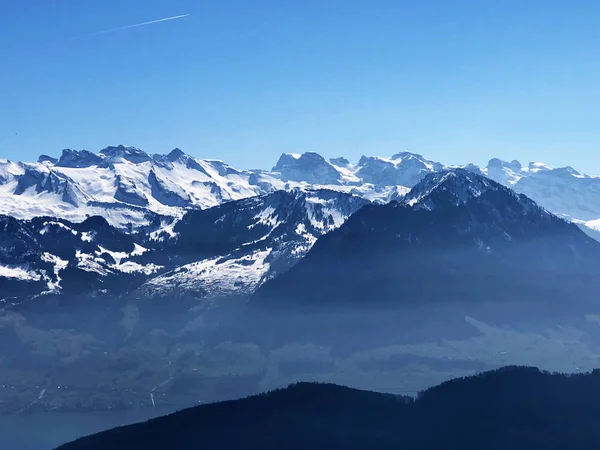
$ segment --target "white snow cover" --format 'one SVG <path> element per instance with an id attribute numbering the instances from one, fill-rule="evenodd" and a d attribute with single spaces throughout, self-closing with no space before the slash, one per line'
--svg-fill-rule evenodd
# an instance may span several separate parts
<path id="1" fill-rule="evenodd" d="M 137 244 L 134 244 L 134 249 L 131 253 L 123 252 L 117 252 L 109 250 L 99 245 L 98 250 L 93 254 L 82 253 L 80 249 L 76 253 L 77 267 L 85 271 L 98 273 L 100 275 L 104 276 L 115 272 L 132 273 L 136 272 L 150 275 L 159 271 L 164 267 L 152 263 L 143 265 L 128 259 L 132 257 L 141 255 L 149 250 Z M 110 264 L 102 257 L 109 254 L 115 262 Z"/>
<path id="2" fill-rule="evenodd" d="M 237 259 L 212 258 L 185 265 L 171 272 L 162 275 L 147 282 L 143 287 L 157 294 L 170 291 L 175 288 L 185 291 L 194 290 L 198 285 L 206 290 L 206 297 L 212 297 L 244 293 L 250 293 L 256 289 L 268 272 L 270 265 L 265 261 L 271 252 L 271 248 L 266 250 L 254 252 Z"/>
<path id="3" fill-rule="evenodd" d="M 50 222 L 47 222 L 45 227 L 41 230 L 40 229 L 40 234 L 44 235 L 45 234 L 46 234 L 51 226 L 62 228 L 69 231 L 74 235 L 77 235 L 77 231 L 70 228 L 64 224 L 60 222 L 52 221 L 48 221 Z"/>
<path id="4" fill-rule="evenodd" d="M 77 267 L 85 271 L 98 273 L 100 275 L 105 276 L 112 272 L 105 266 L 103 260 L 99 260 L 92 255 L 80 252 L 79 249 L 76 253 L 76 257 L 78 261 Z"/>
<path id="5" fill-rule="evenodd" d="M 441 187 L 445 189 L 444 185 L 449 182 L 452 183 L 451 191 L 456 204 L 464 203 L 470 199 L 479 197 L 490 188 L 491 184 L 488 179 L 466 171 L 464 173 L 466 176 L 463 183 L 463 178 L 454 171 L 448 171 L 448 172 L 432 175 L 433 178 L 418 191 L 416 188 L 409 192 L 406 198 L 408 206 L 414 206 L 423 203 L 421 206 L 427 209 L 433 209 L 435 205 L 428 203 L 424 203 L 424 199 L 430 195 L 432 191 Z"/>
<path id="6" fill-rule="evenodd" d="M 163 215 L 176 217 L 181 215 L 182 208 L 187 207 L 207 208 L 228 201 L 257 195 L 276 188 L 259 187 L 250 183 L 251 172 L 240 172 L 217 160 L 202 160 L 183 155 L 178 158 L 150 160 L 139 162 L 134 162 L 121 158 L 109 158 L 99 155 L 112 162 L 96 164 L 85 167 L 64 167 L 59 163 L 25 163 L 0 160 L 0 210 L 4 213 L 20 218 L 43 216 L 59 217 L 74 221 L 81 221 L 92 215 L 103 215 L 111 224 L 123 228 L 129 223 L 140 226 L 148 223 L 145 213 L 149 211 Z M 265 177 L 265 183 L 270 184 L 269 177 Z M 259 173 L 255 178 L 262 181 Z M 123 147 L 125 151 L 132 148 Z"/>
<path id="7" fill-rule="evenodd" d="M 541 162 L 531 162 L 529 165 L 528 169 L 523 169 L 526 171 L 532 172 L 536 172 L 548 170 L 553 170 L 553 168 L 546 164 Z"/>
<path id="8" fill-rule="evenodd" d="M 302 189 L 325 188 L 354 194 L 375 202 L 382 203 L 400 199 L 429 172 L 458 167 L 439 163 L 410 152 L 400 152 L 390 157 L 364 156 L 355 164 L 340 157 L 329 161 L 314 153 L 284 154 L 273 172 L 262 170 L 239 171 L 218 160 L 193 158 L 177 149 L 167 155 L 150 156 L 133 147 L 118 146 L 105 149 L 98 154 L 68 151 L 56 162 L 31 163 L 0 160 L 0 212 L 20 218 L 49 216 L 79 221 L 93 215 L 102 215 L 113 225 L 124 228 L 131 224 L 135 227 L 149 224 L 148 211 L 165 216 L 162 228 L 152 236 L 157 239 L 166 234 L 173 237 L 173 226 L 188 208 L 206 208 L 230 201 L 283 189 Z M 532 162 L 524 166 L 517 161 L 508 162 L 494 159 L 484 169 L 471 164 L 462 167 L 485 175 L 531 198 L 553 213 L 588 224 L 600 219 L 600 178 L 581 174 L 570 167 L 554 168 L 542 162 Z M 84 233 L 82 241 L 93 238 Z M 286 169 L 292 178 L 285 178 Z"/>
<path id="9" fill-rule="evenodd" d="M 163 268 L 163 266 L 157 265 L 152 263 L 150 264 L 144 265 L 131 261 L 128 261 L 111 266 L 117 270 L 126 273 L 132 273 L 137 272 L 142 273 L 146 275 L 150 275 L 157 272 Z"/>
<path id="10" fill-rule="evenodd" d="M 132 223 L 136 227 L 149 225 L 148 211 L 169 217 L 180 218 L 187 207 L 207 208 L 226 202 L 284 189 L 302 189 L 325 188 L 354 194 L 375 202 L 383 203 L 398 199 L 410 189 L 409 185 L 388 182 L 389 174 L 379 180 L 376 173 L 371 173 L 371 165 L 383 163 L 393 166 L 393 173 L 409 173 L 408 179 L 413 179 L 411 172 L 436 169 L 438 164 L 406 152 L 389 158 L 365 157 L 358 164 L 335 165 L 326 161 L 320 156 L 305 158 L 299 154 L 287 154 L 287 161 L 297 161 L 301 166 L 292 169 L 299 179 L 294 181 L 283 181 L 281 173 L 260 170 L 239 171 L 218 160 L 193 158 L 176 149 L 168 155 L 150 156 L 133 147 L 120 146 L 106 148 L 97 155 L 67 150 L 58 162 L 26 163 L 0 160 L 0 211 L 18 218 L 31 218 L 37 216 L 59 217 L 73 221 L 81 221 L 90 216 L 100 215 L 113 225 L 123 229 Z M 171 235 L 174 222 L 165 219 L 163 230 L 155 232 L 156 238 L 164 232 Z M 326 183 L 314 183 L 323 173 Z M 82 240 L 90 240 L 91 236 L 83 235 Z M 338 179 L 331 185 L 332 178 Z"/>
<path id="11" fill-rule="evenodd" d="M 599 231 L 600 233 L 600 219 L 596 219 L 598 220 L 593 220 L 585 222 L 582 222 L 584 224 L 591 229 L 595 231 Z M 579 222 L 581 223 L 581 221 L 577 221 Z"/>
<path id="12" fill-rule="evenodd" d="M 0 278 L 8 278 L 17 279 L 23 281 L 37 281 L 41 279 L 40 275 L 30 271 L 26 268 L 15 266 L 10 266 L 0 265 Z"/>
<path id="13" fill-rule="evenodd" d="M 42 256 L 42 261 L 54 264 L 54 271 L 55 279 L 54 281 L 47 276 L 44 277 L 47 282 L 49 292 L 55 292 L 61 288 L 60 283 L 62 281 L 60 277 L 60 271 L 64 269 L 68 266 L 68 261 L 64 260 L 57 256 L 46 252 Z"/>

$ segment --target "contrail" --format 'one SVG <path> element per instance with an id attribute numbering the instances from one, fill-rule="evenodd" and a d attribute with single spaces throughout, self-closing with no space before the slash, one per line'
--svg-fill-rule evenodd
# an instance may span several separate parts
<path id="1" fill-rule="evenodd" d="M 92 36 L 104 34 L 134 28 L 162 22 L 174 20 L 184 18 L 189 16 L 192 14 L 186 14 L 170 17 L 164 18 L 137 24 L 124 26 L 117 28 L 96 32 L 85 35 L 86 36 Z"/>

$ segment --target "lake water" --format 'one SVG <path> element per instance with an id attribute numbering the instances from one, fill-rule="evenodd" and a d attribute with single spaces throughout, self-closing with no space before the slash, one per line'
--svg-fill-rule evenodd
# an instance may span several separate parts
<path id="1" fill-rule="evenodd" d="M 27 415 L 0 415 L 0 450 L 50 450 L 60 445 L 84 436 L 116 427 L 144 421 L 174 412 L 174 409 L 158 408 L 154 409 L 119 411 L 102 411 L 83 413 L 38 413 Z"/>

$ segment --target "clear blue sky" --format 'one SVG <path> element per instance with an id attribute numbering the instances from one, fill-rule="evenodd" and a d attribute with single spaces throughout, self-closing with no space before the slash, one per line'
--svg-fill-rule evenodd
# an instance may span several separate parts
<path id="1" fill-rule="evenodd" d="M 446 163 L 485 162 L 491 157 L 544 161 L 554 165 L 571 165 L 587 173 L 600 174 L 600 1 L 506 0 L 72 0 L 19 0 L 0 3 L 0 158 L 34 160 L 41 153 L 56 155 L 64 148 L 98 150 L 105 146 L 124 143 L 162 154 L 177 146 L 195 156 L 222 159 L 239 168 L 271 167 L 281 152 L 317 151 L 328 157 L 342 155 L 355 160 L 362 154 L 388 155 L 406 149 Z M 192 14 L 185 18 L 104 34 L 88 34 L 181 14 Z"/>

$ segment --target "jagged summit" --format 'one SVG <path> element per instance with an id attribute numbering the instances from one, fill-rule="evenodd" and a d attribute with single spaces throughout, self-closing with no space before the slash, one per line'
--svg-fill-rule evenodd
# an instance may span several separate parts
<path id="1" fill-rule="evenodd" d="M 465 203 L 470 199 L 478 196 L 488 188 L 491 184 L 488 180 L 464 169 L 451 169 L 433 173 L 428 175 L 419 183 L 404 197 L 403 202 L 409 206 L 420 207 L 426 209 L 433 209 L 435 204 L 432 198 L 434 194 L 443 195 L 445 201 L 449 201 L 454 204 Z"/>
<path id="2" fill-rule="evenodd" d="M 390 157 L 394 160 L 408 159 L 413 158 L 421 161 L 425 161 L 429 162 L 420 154 L 415 153 L 407 151 L 403 151 L 395 154 Z"/>
<path id="3" fill-rule="evenodd" d="M 514 160 L 510 162 L 503 161 L 498 158 L 492 158 L 488 163 L 488 169 L 500 169 L 506 167 L 516 172 L 522 171 L 522 165 L 518 160 Z"/>
<path id="4" fill-rule="evenodd" d="M 220 161 L 197 159 L 176 148 L 166 155 L 149 156 L 146 152 L 136 147 L 118 145 L 104 148 L 96 154 L 86 150 L 64 150 L 58 160 L 44 155 L 38 163 L 0 162 L 0 209 L 7 214 L 22 218 L 30 218 L 38 216 L 52 216 L 73 221 L 80 221 L 91 215 L 104 215 L 111 224 L 123 229 L 139 228 L 146 225 L 154 214 L 179 218 L 185 209 L 213 207 L 225 202 L 249 197 L 284 188 L 284 183 L 268 174 L 239 171 Z"/>
<path id="5" fill-rule="evenodd" d="M 287 181 L 306 182 L 312 184 L 320 184 L 324 185 L 331 184 L 340 184 L 342 179 L 341 175 L 332 164 L 328 162 L 320 155 L 314 152 L 307 152 L 302 155 L 283 153 L 272 171 L 280 173 L 283 180 Z"/>
<path id="6" fill-rule="evenodd" d="M 362 156 L 357 163 L 342 157 L 327 159 L 314 152 L 282 154 L 273 170 L 237 170 L 221 161 L 193 157 L 176 148 L 165 154 L 150 155 L 138 148 L 124 145 L 108 146 L 97 153 L 65 149 L 59 159 L 43 154 L 36 163 L 0 161 L 0 208 L 7 214 L 25 218 L 46 215 L 77 221 L 89 215 L 106 215 L 112 224 L 122 227 L 129 223 L 140 224 L 148 212 L 178 217 L 181 208 L 206 208 L 228 201 L 300 186 L 306 188 L 312 185 L 354 194 L 379 204 L 397 200 L 431 173 L 456 168 L 427 159 L 423 155 L 406 151 L 397 152 L 390 157 Z M 485 168 L 470 164 L 460 166 L 476 175 L 483 175 L 528 196 L 552 212 L 577 221 L 584 227 L 594 230 L 600 217 L 600 178 L 583 175 L 569 166 L 553 169 L 542 163 L 523 165 L 516 160 L 508 161 L 493 158 Z M 66 195 L 57 186 L 65 183 L 70 186 Z"/>
<path id="7" fill-rule="evenodd" d="M 186 156 L 187 156 L 181 149 L 177 148 L 175 148 L 170 152 L 168 153 L 167 158 L 172 162 L 180 159 Z"/>
<path id="8" fill-rule="evenodd" d="M 167 154 L 156 154 L 152 156 L 137 147 L 120 144 L 115 146 L 108 146 L 100 150 L 96 153 L 86 150 L 82 150 L 64 149 L 59 159 L 45 154 L 40 155 L 37 161 L 39 163 L 48 163 L 58 167 L 79 168 L 83 168 L 101 164 L 105 166 L 109 163 L 118 163 L 129 162 L 134 164 L 138 164 L 154 160 L 159 160 L 165 158 L 174 161 L 182 157 L 187 156 L 182 150 L 176 148 Z"/>
<path id="9" fill-rule="evenodd" d="M 56 167 L 75 168 L 84 168 L 96 165 L 102 162 L 102 157 L 87 150 L 80 150 L 80 151 L 69 149 L 63 149 L 61 156 L 55 164 Z"/>
<path id="10" fill-rule="evenodd" d="M 355 175 L 365 182 L 377 185 L 399 185 L 408 187 L 412 187 L 424 178 L 424 176 L 434 171 L 442 170 L 447 167 L 445 165 L 424 159 L 421 155 L 407 152 L 402 152 L 394 155 L 390 158 L 361 156 Z"/>
<path id="11" fill-rule="evenodd" d="M 137 164 L 150 161 L 151 157 L 145 152 L 135 147 L 120 145 L 116 146 L 110 146 L 103 149 L 99 152 L 100 156 L 104 157 L 105 161 L 114 163 L 117 162 L 128 161 Z"/>
<path id="12" fill-rule="evenodd" d="M 456 229 L 480 233 L 479 239 L 491 241 L 526 237 L 532 240 L 537 234 L 561 232 L 572 226 L 562 219 L 552 214 L 525 195 L 516 193 L 511 189 L 483 176 L 461 168 L 457 168 L 430 174 L 416 186 L 399 203 L 410 207 L 414 210 L 439 211 L 439 218 L 456 221 Z"/>
<path id="13" fill-rule="evenodd" d="M 402 202 L 409 206 L 431 210 L 440 204 L 456 206 L 460 204 L 464 204 L 489 192 L 500 192 L 507 196 L 527 204 L 533 208 L 534 202 L 523 196 L 519 196 L 508 188 L 470 170 L 459 168 L 430 173 L 403 198 Z"/>
<path id="14" fill-rule="evenodd" d="M 337 157 L 333 158 L 330 158 L 329 161 L 332 164 L 336 166 L 343 167 L 349 167 L 351 164 L 349 160 L 343 157 Z"/>

